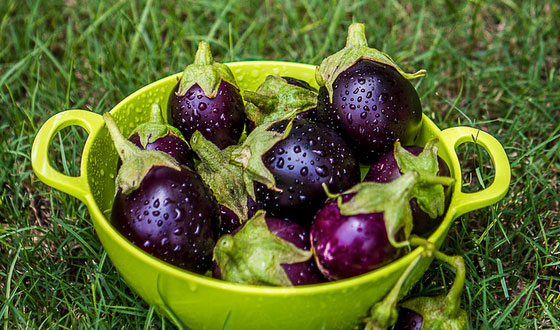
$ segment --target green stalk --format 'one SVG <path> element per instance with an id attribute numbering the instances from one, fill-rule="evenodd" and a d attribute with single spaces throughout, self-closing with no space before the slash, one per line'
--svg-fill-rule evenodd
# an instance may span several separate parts
<path id="1" fill-rule="evenodd" d="M 434 256 L 438 259 L 443 261 L 455 268 L 456 272 L 455 278 L 452 287 L 446 297 L 448 315 L 456 315 L 460 309 L 460 301 L 464 286 L 466 273 L 463 257 L 459 256 L 448 256 L 438 251 L 434 251 Z"/>
<path id="2" fill-rule="evenodd" d="M 448 186 L 451 186 L 455 184 L 455 179 L 450 177 L 440 176 L 425 173 L 421 173 L 423 174 L 419 175 L 419 180 L 421 184 L 440 184 Z"/>
<path id="3" fill-rule="evenodd" d="M 210 65 L 214 63 L 212 54 L 210 48 L 209 44 L 207 42 L 201 41 L 198 46 L 198 47 L 197 51 L 195 55 L 194 64 L 203 65 Z"/>
<path id="4" fill-rule="evenodd" d="M 346 41 L 346 47 L 367 47 L 368 45 L 367 40 L 365 34 L 365 25 L 361 23 L 352 23 L 348 29 L 348 33 Z"/>
<path id="5" fill-rule="evenodd" d="M 158 104 L 156 103 L 155 102 L 152 106 L 150 114 L 150 118 L 149 123 L 161 124 L 163 125 L 168 124 L 164 121 L 161 110 Z"/>
<path id="6" fill-rule="evenodd" d="M 108 112 L 103 114 L 103 117 L 106 123 L 106 125 L 119 156 L 123 162 L 125 162 L 138 156 L 141 151 L 138 147 L 131 142 L 122 134 L 112 116 Z"/>
<path id="7" fill-rule="evenodd" d="M 270 109 L 274 109 L 274 108 L 278 103 L 278 97 L 262 94 L 257 92 L 249 91 L 245 91 L 243 94 L 243 98 L 248 102 L 252 103 L 264 112 L 270 112 Z"/>

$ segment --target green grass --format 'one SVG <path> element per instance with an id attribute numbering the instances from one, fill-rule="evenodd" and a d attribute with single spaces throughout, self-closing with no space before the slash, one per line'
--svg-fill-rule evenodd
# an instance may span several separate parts
<path id="1" fill-rule="evenodd" d="M 198 41 L 208 40 L 218 61 L 269 59 L 318 64 L 322 58 L 343 47 L 347 26 L 352 22 L 365 22 L 370 45 L 388 53 L 408 72 L 425 67 L 429 75 L 415 82 L 425 112 L 442 128 L 465 125 L 483 129 L 502 142 L 512 165 L 512 184 L 505 198 L 493 206 L 464 215 L 455 222 L 441 251 L 464 256 L 468 272 L 462 304 L 468 312 L 474 329 L 560 329 L 560 305 L 560 74 L 560 4 L 556 1 L 415 1 L 410 6 L 391 0 L 378 7 L 372 1 L 344 2 L 313 0 L 303 2 L 283 1 L 187 1 L 179 4 L 167 1 L 21 1 L 5 0 L 0 3 L 0 325 L 1 329 L 126 329 L 175 328 L 172 324 L 131 292 L 108 259 L 94 231 L 86 207 L 77 200 L 41 183 L 31 171 L 30 150 L 36 131 L 48 117 L 72 107 L 103 113 L 140 87 L 180 70 L 192 60 Z M 85 133 L 82 129 L 67 128 L 54 140 L 51 156 L 59 170 L 76 176 Z M 494 171 L 486 153 L 471 146 L 459 147 L 466 182 L 465 191 L 477 191 L 492 181 Z M 410 295 L 441 294 L 454 276 L 448 267 L 436 262 Z"/>

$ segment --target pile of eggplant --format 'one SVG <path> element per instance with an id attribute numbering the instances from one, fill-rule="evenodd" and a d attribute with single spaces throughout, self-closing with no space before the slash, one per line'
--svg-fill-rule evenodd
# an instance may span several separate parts
<path id="1" fill-rule="evenodd" d="M 412 145 L 422 126 L 422 108 L 417 92 L 409 80 L 424 75 L 424 69 L 410 75 L 400 69 L 387 54 L 367 46 L 363 23 L 350 25 L 345 47 L 322 61 L 316 70 L 317 91 L 306 82 L 291 77 L 271 75 L 254 91 L 241 91 L 231 70 L 225 65 L 214 61 L 208 44 L 201 41 L 193 63 L 187 66 L 169 96 L 165 117 L 157 104 L 152 106 L 151 121 L 139 126 L 129 138 L 124 137 L 109 113 L 103 115 L 122 164 L 116 177 L 116 193 L 110 221 L 120 233 L 141 249 L 166 262 L 189 271 L 235 283 L 276 286 L 308 285 L 358 276 L 383 266 L 410 251 L 410 237 L 425 237 L 437 227 L 446 211 L 454 181 L 445 162 L 438 155 L 438 141 L 434 139 L 422 147 Z M 359 165 L 368 164 L 370 170 L 362 180 Z"/>

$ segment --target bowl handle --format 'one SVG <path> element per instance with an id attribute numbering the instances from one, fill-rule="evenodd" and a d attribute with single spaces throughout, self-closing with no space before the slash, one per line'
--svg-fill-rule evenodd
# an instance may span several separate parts
<path id="1" fill-rule="evenodd" d="M 31 161 L 34 172 L 41 181 L 50 186 L 75 197 L 87 204 L 86 196 L 90 194 L 90 190 L 87 178 L 85 174 L 86 161 L 81 156 L 80 176 L 69 176 L 58 171 L 51 165 L 49 158 L 49 149 L 55 135 L 64 128 L 72 125 L 76 125 L 85 129 L 89 135 L 86 142 L 87 146 L 93 136 L 104 124 L 103 117 L 90 111 L 82 110 L 68 110 L 56 114 L 49 118 L 40 128 L 34 140 L 31 152 Z"/>
<path id="2" fill-rule="evenodd" d="M 455 150 L 460 145 L 466 142 L 473 142 L 485 148 L 492 160 L 495 173 L 494 179 L 491 185 L 480 191 L 472 193 L 466 193 L 461 191 L 462 184 L 461 171 L 459 165 L 455 170 L 459 177 L 461 178 L 454 191 L 454 195 L 450 209 L 454 208 L 456 217 L 471 211 L 488 206 L 495 203 L 504 197 L 509 187 L 511 176 L 510 165 L 506 154 L 501 144 L 491 135 L 483 131 L 469 127 L 453 127 L 443 130 L 440 135 L 441 140 L 445 142 L 452 150 L 451 156 L 456 158 L 458 164 L 459 164 Z"/>

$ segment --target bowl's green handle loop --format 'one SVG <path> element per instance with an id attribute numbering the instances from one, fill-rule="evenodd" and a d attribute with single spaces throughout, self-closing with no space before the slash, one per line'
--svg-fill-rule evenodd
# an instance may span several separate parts
<path id="1" fill-rule="evenodd" d="M 34 140 L 31 152 L 31 161 L 34 172 L 41 181 L 50 186 L 75 197 L 87 204 L 86 196 L 90 194 L 90 188 L 87 180 L 86 165 L 86 161 L 82 157 L 79 176 L 71 176 L 61 173 L 52 166 L 49 157 L 49 149 L 55 135 L 64 128 L 69 126 L 76 125 L 85 129 L 89 135 L 86 143 L 86 147 L 91 142 L 93 134 L 103 127 L 104 122 L 101 116 L 93 112 L 82 110 L 68 110 L 54 115 L 45 122 L 39 130 Z"/>
<path id="2" fill-rule="evenodd" d="M 501 144 L 493 137 L 489 134 L 483 131 L 469 127 L 453 127 L 443 130 L 440 135 L 441 139 L 451 148 L 451 156 L 456 158 L 454 172 L 457 173 L 457 177 L 461 177 L 461 171 L 455 150 L 460 145 L 467 142 L 473 142 L 485 148 L 492 160 L 495 173 L 494 179 L 491 185 L 480 191 L 472 193 L 461 192 L 462 182 L 458 182 L 454 190 L 454 194 L 450 208 L 454 208 L 456 217 L 471 211 L 488 206 L 495 203 L 504 197 L 509 187 L 511 176 L 510 165 L 506 154 Z"/>

